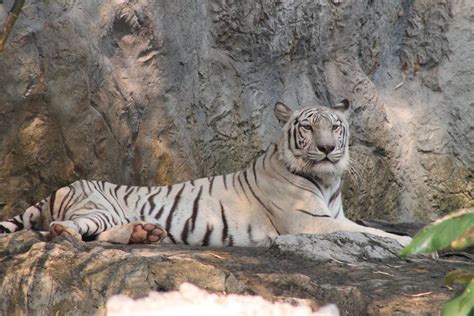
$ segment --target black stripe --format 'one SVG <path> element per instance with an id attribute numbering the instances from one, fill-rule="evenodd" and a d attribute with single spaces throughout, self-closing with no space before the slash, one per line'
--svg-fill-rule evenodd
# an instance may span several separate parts
<path id="1" fill-rule="evenodd" d="M 273 227 L 277 233 L 278 235 L 282 235 L 281 234 L 277 228 L 268 214 L 265 214 L 269 220 Z"/>
<path id="2" fill-rule="evenodd" d="M 193 187 L 195 184 L 194 185 L 194 180 L 192 179 L 191 178 L 190 183 Z"/>
<path id="3" fill-rule="evenodd" d="M 156 193 L 152 194 L 148 197 L 148 203 L 150 204 L 150 208 L 149 215 L 151 215 L 154 210 L 156 206 L 156 203 L 154 201 L 154 197 L 156 197 L 161 191 L 161 186 Z"/>
<path id="4" fill-rule="evenodd" d="M 265 152 L 265 153 L 262 160 L 262 166 L 263 170 L 265 170 L 266 172 L 265 162 L 268 156 L 268 152 Z"/>
<path id="5" fill-rule="evenodd" d="M 19 217 L 20 216 L 16 216 L 8 220 L 7 221 L 12 223 L 16 225 L 18 229 L 16 230 L 22 230 L 24 228 L 24 224 L 15 217 Z"/>
<path id="6" fill-rule="evenodd" d="M 312 184 L 316 186 L 321 193 L 321 195 L 323 191 L 320 185 L 315 178 L 315 176 L 310 176 L 305 174 L 293 173 L 293 174 L 304 178 L 312 183 Z"/>
<path id="7" fill-rule="evenodd" d="M 133 187 L 128 187 L 125 192 L 126 193 L 123 200 L 124 200 L 125 205 L 128 206 L 128 199 L 132 192 L 133 191 Z"/>
<path id="8" fill-rule="evenodd" d="M 73 206 L 77 199 L 77 196 L 75 199 L 76 194 L 76 190 L 75 187 L 71 186 L 69 186 L 70 190 L 71 190 L 71 194 L 70 198 L 65 205 L 63 210 L 62 213 L 61 217 L 64 218 L 67 216 L 67 211 Z"/>
<path id="9" fill-rule="evenodd" d="M 293 131 L 294 145 L 296 149 L 300 149 L 300 148 L 297 141 L 297 131 L 299 134 L 299 130 L 295 127 L 294 126 Z M 301 134 L 300 135 L 301 137 Z"/>
<path id="10" fill-rule="evenodd" d="M 276 174 L 285 180 L 292 185 L 296 187 L 305 191 L 310 192 L 316 195 L 318 195 L 319 194 L 315 191 L 309 190 L 308 189 L 298 185 L 292 182 L 287 178 L 283 175 L 278 172 L 278 170 L 273 167 L 271 163 L 270 164 L 270 168 L 271 168 L 273 173 Z M 321 191 L 319 195 L 323 196 Z M 288 172 L 289 172 L 291 173 L 292 172 L 288 170 Z"/>
<path id="11" fill-rule="evenodd" d="M 251 224 L 248 224 L 247 231 L 247 232 L 250 242 L 255 243 L 256 243 L 253 238 L 252 233 L 252 228 Z"/>
<path id="12" fill-rule="evenodd" d="M 85 198 L 83 197 L 87 195 L 84 192 L 84 187 L 81 186 L 82 193 L 78 193 L 74 199 L 70 202 L 65 211 L 66 214 L 70 208 L 78 203 L 79 199 L 80 200 Z"/>
<path id="13" fill-rule="evenodd" d="M 335 213 L 334 219 L 338 219 L 337 218 L 342 209 L 342 206 L 341 206 L 336 214 Z"/>
<path id="14" fill-rule="evenodd" d="M 108 229 L 114 225 L 112 224 L 114 221 L 112 214 L 108 212 L 101 212 L 103 213 L 98 213 L 97 216 L 103 220 L 104 225 L 103 229 L 104 231 Z"/>
<path id="15" fill-rule="evenodd" d="M 62 220 L 64 217 L 62 215 L 63 212 L 62 212 L 67 204 L 66 201 L 69 197 L 69 201 L 72 197 L 72 194 L 71 196 L 72 191 L 70 187 L 69 186 L 69 190 L 66 195 L 66 196 L 63 197 L 58 210 L 58 218 L 60 218 Z"/>
<path id="16" fill-rule="evenodd" d="M 240 193 L 237 189 L 235 181 L 236 176 L 237 172 L 236 172 L 232 174 L 232 186 L 238 197 L 240 197 Z"/>
<path id="17" fill-rule="evenodd" d="M 87 181 L 85 180 L 81 180 L 80 179 L 79 184 L 82 190 L 82 192 L 86 193 L 87 189 L 86 191 L 86 187 Z"/>
<path id="18" fill-rule="evenodd" d="M 193 210 L 191 218 L 192 225 L 191 230 L 193 232 L 195 228 L 196 219 L 199 211 L 199 202 L 202 192 L 203 187 L 201 186 L 200 185 L 199 191 L 193 203 Z"/>
<path id="19" fill-rule="evenodd" d="M 254 176 L 255 183 L 258 187 L 258 183 L 256 169 L 256 164 L 257 160 L 254 160 L 252 167 L 252 169 Z"/>
<path id="20" fill-rule="evenodd" d="M 95 181 L 98 185 L 98 186 L 103 192 L 104 188 L 104 181 L 102 181 L 98 180 L 100 181 Z"/>
<path id="21" fill-rule="evenodd" d="M 236 190 L 236 186 L 235 181 L 236 173 L 238 172 L 236 172 L 232 174 L 232 184 L 235 190 Z"/>
<path id="22" fill-rule="evenodd" d="M 290 149 L 292 148 L 291 146 L 291 133 L 292 127 L 290 127 L 287 132 L 288 145 L 288 149 L 292 150 Z"/>
<path id="23" fill-rule="evenodd" d="M 239 174 L 239 176 L 237 178 L 241 188 L 242 188 L 242 190 L 245 196 L 250 203 L 250 200 L 247 194 L 247 192 L 246 192 L 241 180 L 240 177 L 241 174 Z M 246 170 L 243 172 L 246 173 Z"/>
<path id="24" fill-rule="evenodd" d="M 120 222 L 117 222 L 116 217 L 112 214 L 108 212 L 107 213 L 108 216 L 109 214 L 112 221 L 113 225 L 111 226 L 120 225 L 122 224 L 121 220 Z"/>
<path id="25" fill-rule="evenodd" d="M 69 190 L 65 197 L 62 199 L 58 212 L 58 218 L 63 221 L 66 216 L 66 211 L 70 208 L 71 204 L 70 204 L 73 199 L 75 194 L 75 190 L 74 187 L 70 186 L 69 185 Z"/>
<path id="26" fill-rule="evenodd" d="M 209 245 L 210 237 L 212 233 L 214 228 L 207 224 L 206 232 L 202 241 L 201 245 L 203 246 L 207 246 Z"/>
<path id="27" fill-rule="evenodd" d="M 188 245 L 188 240 L 187 242 L 189 230 L 189 223 L 190 219 L 188 219 L 187 221 L 186 219 L 185 226 L 184 224 L 183 229 L 181 235 L 181 239 L 184 244 Z"/>
<path id="28" fill-rule="evenodd" d="M 208 193 L 211 197 L 212 195 L 212 190 L 213 184 L 215 177 L 213 176 L 209 178 L 210 185 L 209 186 L 209 191 Z"/>
<path id="29" fill-rule="evenodd" d="M 105 228 L 105 224 L 104 220 L 100 217 L 98 213 L 94 213 L 92 214 L 88 214 L 87 217 L 88 218 L 92 220 L 95 220 L 95 222 L 97 226 L 98 227 L 94 233 L 94 234 L 102 232 Z"/>
<path id="30" fill-rule="evenodd" d="M 56 191 L 53 191 L 51 195 L 50 196 L 49 205 L 51 218 L 52 220 L 56 220 L 56 218 L 54 216 L 54 203 L 56 195 Z"/>
<path id="31" fill-rule="evenodd" d="M 167 233 L 167 237 L 171 240 L 173 244 L 176 244 L 177 243 L 173 235 L 168 232 Z"/>
<path id="32" fill-rule="evenodd" d="M 171 208 L 166 221 L 166 230 L 169 234 L 171 228 L 172 220 L 173 215 L 178 205 L 179 201 L 180 200 L 182 191 L 184 190 L 185 184 L 183 184 L 181 188 L 178 192 L 174 199 L 174 202 Z"/>
<path id="33" fill-rule="evenodd" d="M 114 199 L 114 200 L 118 202 L 118 196 L 117 196 L 119 185 L 112 185 L 112 183 L 109 187 L 108 192 Z"/>
<path id="34" fill-rule="evenodd" d="M 300 209 L 295 209 L 298 211 L 311 216 L 316 217 L 331 217 L 328 215 L 320 215 L 314 214 L 304 210 Z"/>
<path id="35" fill-rule="evenodd" d="M 10 233 L 13 231 L 11 231 L 4 226 L 0 224 L 0 233 Z"/>
<path id="36" fill-rule="evenodd" d="M 159 219 L 161 216 L 164 210 L 164 207 L 166 206 L 163 205 L 155 216 L 155 219 L 158 220 L 159 220 Z"/>
<path id="37" fill-rule="evenodd" d="M 278 152 L 278 145 L 276 144 L 274 144 L 274 149 L 272 153 L 271 154 L 269 159 L 271 159 L 272 158 L 274 154 Z"/>
<path id="38" fill-rule="evenodd" d="M 141 197 L 140 191 L 140 187 L 135 187 L 135 190 L 134 195 L 137 197 L 136 200 L 134 208 L 136 210 L 138 207 L 139 202 L 140 204 L 141 199 L 142 195 Z"/>
<path id="39" fill-rule="evenodd" d="M 221 210 L 221 215 L 223 223 L 222 239 L 222 243 L 225 244 L 225 240 L 227 239 L 228 235 L 228 226 L 227 219 L 226 219 L 224 207 L 221 201 L 219 201 L 220 206 Z"/>
<path id="40" fill-rule="evenodd" d="M 118 192 L 121 187 L 121 185 L 117 185 L 115 189 L 114 190 L 115 198 L 118 199 Z"/>
<path id="41" fill-rule="evenodd" d="M 31 211 L 28 221 L 30 223 L 30 227 L 33 229 L 35 229 L 36 223 L 33 219 L 34 215 L 33 211 L 32 213 Z"/>
<path id="42" fill-rule="evenodd" d="M 168 185 L 167 188 L 166 198 L 167 197 L 168 197 L 170 193 L 172 190 L 172 185 Z M 183 187 L 184 189 L 184 185 L 183 183 Z"/>
<path id="43" fill-rule="evenodd" d="M 95 230 L 92 234 L 93 235 L 97 234 L 97 233 L 99 230 L 100 226 L 99 222 L 95 219 L 89 216 L 87 216 L 88 219 L 96 225 L 96 229 Z M 90 228 L 88 224 L 86 224 L 87 228 L 87 233 L 89 233 L 89 228 Z M 79 228 L 80 230 L 80 227 Z"/>
<path id="44" fill-rule="evenodd" d="M 343 125 L 342 132 L 342 140 L 343 140 L 342 144 L 342 148 L 344 151 L 345 147 L 347 140 L 346 134 L 347 134 L 346 128 Z"/>
<path id="45" fill-rule="evenodd" d="M 268 212 L 272 215 L 273 215 L 273 211 L 266 206 L 256 194 L 252 188 L 248 180 L 246 170 L 244 173 L 244 178 L 252 194 L 255 198 L 265 209 Z"/>
<path id="46" fill-rule="evenodd" d="M 140 211 L 140 220 L 143 221 L 145 220 L 145 216 L 144 212 L 145 212 L 146 203 L 147 202 L 143 203 L 143 205 Z"/>
<path id="47" fill-rule="evenodd" d="M 224 175 L 222 176 L 223 178 L 223 182 L 225 190 L 227 190 L 227 186 L 226 177 L 228 175 Z"/>
<path id="48" fill-rule="evenodd" d="M 105 206 L 103 206 L 102 210 L 108 210 L 109 212 L 113 210 L 118 217 L 122 218 L 126 218 L 126 216 L 123 209 L 118 205 L 117 204 L 118 208 L 111 202 L 106 194 L 100 190 L 98 190 L 95 184 L 95 183 L 92 182 L 92 183 L 96 189 L 96 190 L 104 199 L 111 207 L 111 209 Z M 135 207 L 136 209 L 137 205 L 139 199 L 138 197 L 137 202 Z"/>
<path id="49" fill-rule="evenodd" d="M 89 227 L 87 224 L 86 227 L 87 228 L 85 232 L 84 231 L 84 235 L 88 236 L 89 234 Z"/>
<path id="50" fill-rule="evenodd" d="M 337 197 L 341 194 L 341 190 L 342 184 L 340 184 L 338 188 L 331 196 L 328 203 L 328 206 L 332 204 L 332 202 L 334 202 Z"/>

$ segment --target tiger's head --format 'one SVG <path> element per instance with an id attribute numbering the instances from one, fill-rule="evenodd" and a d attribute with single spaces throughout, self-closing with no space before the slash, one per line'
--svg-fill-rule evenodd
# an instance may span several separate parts
<path id="1" fill-rule="evenodd" d="M 349 109 L 349 101 L 345 99 L 342 102 L 331 108 L 320 106 L 302 109 L 298 111 L 294 111 L 284 104 L 280 102 L 275 103 L 274 112 L 276 117 L 282 126 L 284 132 L 280 142 L 279 149 L 280 157 L 291 172 L 303 175 L 316 177 L 325 181 L 329 181 L 335 177 L 340 177 L 344 171 L 348 167 L 349 159 L 348 145 L 349 133 L 348 123 L 345 116 Z"/>

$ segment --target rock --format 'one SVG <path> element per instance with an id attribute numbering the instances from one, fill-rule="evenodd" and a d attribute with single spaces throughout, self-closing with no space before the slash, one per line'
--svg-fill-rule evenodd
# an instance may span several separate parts
<path id="1" fill-rule="evenodd" d="M 347 212 L 353 219 L 375 217 L 393 221 L 428 221 L 451 210 L 473 205 L 472 88 L 474 80 L 472 1 L 437 0 L 323 1 L 195 1 L 187 0 L 159 2 L 149 0 L 134 2 L 94 1 L 38 1 L 25 6 L 0 57 L 0 214 L 2 219 L 19 213 L 57 188 L 80 178 L 106 180 L 123 184 L 146 185 L 168 184 L 188 179 L 234 171 L 245 166 L 279 135 L 278 124 L 272 115 L 272 107 L 278 99 L 297 109 L 316 104 L 330 105 L 345 97 L 352 101 L 352 171 L 346 179 L 343 195 Z M 0 3 L 0 14 L 6 14 L 11 0 Z"/>
<path id="2" fill-rule="evenodd" d="M 352 263 L 363 262 L 369 260 L 378 260 L 392 258 L 397 258 L 402 247 L 396 240 L 358 232 L 336 232 L 336 233 L 320 235 L 305 234 L 293 235 L 283 235 L 277 237 L 272 247 L 273 251 L 278 254 L 294 255 L 301 256 L 308 259 L 318 261 L 340 261 L 348 263 Z"/>
<path id="3" fill-rule="evenodd" d="M 395 257 L 383 259 L 367 257 L 358 262 L 347 263 L 330 260 L 322 261 L 309 260 L 300 252 L 277 252 L 259 248 L 224 248 L 190 247 L 174 245 L 115 245 L 99 242 L 84 242 L 58 236 L 50 242 L 45 242 L 39 234 L 27 230 L 0 237 L 0 313 L 7 315 L 17 314 L 76 315 L 93 314 L 106 315 L 106 302 L 115 295 L 125 295 L 133 299 L 145 298 L 152 290 L 160 293 L 179 290 L 181 284 L 190 283 L 210 293 L 219 294 L 216 299 L 224 299 L 222 295 L 229 294 L 260 296 L 257 300 L 309 306 L 313 312 L 325 305 L 332 303 L 337 305 L 342 315 L 432 315 L 438 312 L 442 303 L 454 293 L 442 286 L 444 276 L 448 271 L 469 266 L 470 262 L 462 263 L 462 256 L 449 261 L 424 258 L 401 260 Z M 339 258 L 345 259 L 342 255 L 353 258 L 354 254 L 349 247 L 339 247 Z M 349 244 L 363 249 L 359 243 L 345 241 Z M 301 239 L 309 236 L 295 236 Z M 335 237 L 328 234 L 327 239 Z"/>
<path id="4" fill-rule="evenodd" d="M 218 315 L 225 314 L 231 316 L 244 315 L 266 315 L 270 316 L 274 315 L 291 316 L 295 315 L 304 316 L 340 316 L 339 311 L 335 305 L 329 305 L 321 308 L 316 312 L 312 312 L 310 307 L 306 306 L 293 306 L 287 303 L 271 303 L 257 296 L 227 295 L 228 296 L 210 294 L 188 283 L 184 283 L 179 286 L 179 291 L 164 293 L 154 292 L 150 292 L 147 297 L 135 301 L 123 295 L 112 296 L 107 302 L 107 315 L 112 316 L 129 315 L 133 314 L 146 315 L 182 315 L 190 313 L 197 316 Z"/>

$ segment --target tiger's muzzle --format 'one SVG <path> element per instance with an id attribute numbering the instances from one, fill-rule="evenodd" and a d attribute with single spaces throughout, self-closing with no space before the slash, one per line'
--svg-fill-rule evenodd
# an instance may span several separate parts
<path id="1" fill-rule="evenodd" d="M 342 156 L 342 151 L 338 150 L 333 146 L 330 147 L 332 148 L 324 148 L 324 151 L 319 148 L 319 145 L 317 150 L 308 150 L 306 156 L 308 160 L 310 160 L 313 164 L 323 162 L 327 162 L 336 163 L 340 160 Z"/>

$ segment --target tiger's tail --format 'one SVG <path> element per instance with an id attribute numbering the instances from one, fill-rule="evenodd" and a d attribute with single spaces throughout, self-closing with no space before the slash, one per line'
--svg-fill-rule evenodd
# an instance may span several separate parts
<path id="1" fill-rule="evenodd" d="M 50 196 L 33 205 L 26 209 L 24 213 L 13 217 L 4 221 L 0 221 L 0 234 L 6 234 L 15 232 L 24 229 L 42 229 L 49 216 L 49 204 Z"/>

